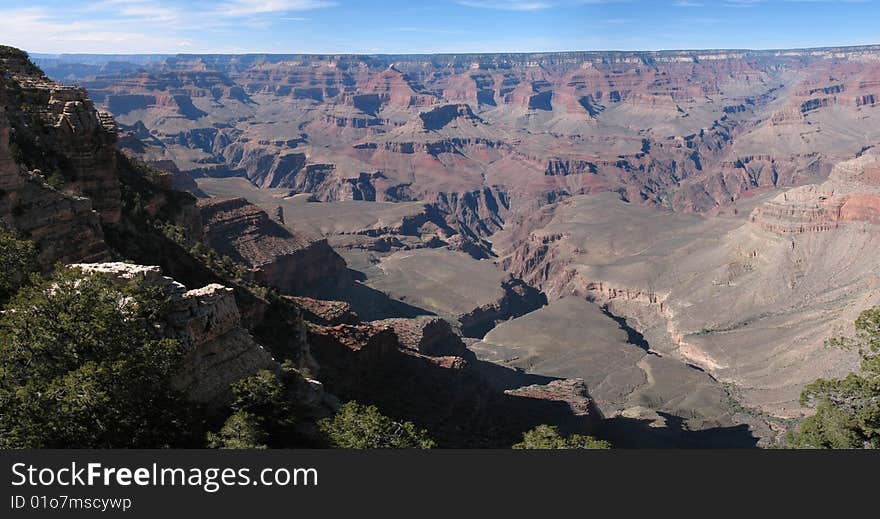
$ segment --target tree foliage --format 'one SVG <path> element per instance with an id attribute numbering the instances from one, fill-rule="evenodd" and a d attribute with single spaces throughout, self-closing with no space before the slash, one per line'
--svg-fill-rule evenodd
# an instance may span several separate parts
<path id="1" fill-rule="evenodd" d="M 165 310 L 164 299 L 151 289 L 136 285 L 121 287 L 102 276 L 62 267 L 48 281 L 33 277 L 32 284 L 20 290 L 8 304 L 0 321 L 0 448 L 156 448 L 188 445 L 198 417 L 181 393 L 172 388 L 171 379 L 179 364 L 182 352 L 178 342 L 151 336 L 152 325 Z"/>
<path id="2" fill-rule="evenodd" d="M 32 241 L 16 239 L 16 237 L 0 229 L 0 306 L 6 303 L 10 298 L 28 279 L 31 273 L 37 271 L 36 248 Z"/>
<path id="3" fill-rule="evenodd" d="M 412 422 L 397 422 L 384 415 L 374 406 L 365 406 L 351 400 L 343 405 L 335 417 L 322 419 L 318 424 L 320 429 L 327 437 L 331 447 L 347 449 L 376 449 L 380 448 L 413 449 L 427 449 L 435 447 L 435 443 L 428 435 L 427 431 L 417 428 Z"/>
<path id="4" fill-rule="evenodd" d="M 296 422 L 292 396 L 281 377 L 269 370 L 262 370 L 254 375 L 234 383 L 231 387 L 233 398 L 230 408 L 232 412 L 219 432 L 208 434 L 209 446 L 216 448 L 242 449 L 247 448 L 292 447 L 296 440 L 293 429 Z"/>
<path id="5" fill-rule="evenodd" d="M 539 425 L 533 429 L 524 433 L 522 442 L 514 445 L 512 449 L 533 450 L 566 449 L 608 449 L 612 446 L 607 442 L 590 436 L 575 434 L 565 437 L 560 434 L 557 427 L 548 425 Z"/>
<path id="6" fill-rule="evenodd" d="M 880 448 L 880 306 L 862 312 L 855 322 L 855 336 L 835 338 L 828 341 L 829 346 L 858 351 L 861 359 L 861 372 L 851 374 L 841 379 L 819 379 L 805 388 L 801 396 L 801 404 L 815 408 L 815 414 L 805 419 L 798 430 L 786 436 L 786 445 L 793 448 L 826 449 Z"/>
<path id="7" fill-rule="evenodd" d="M 247 412 L 239 411 L 232 414 L 226 421 L 218 433 L 208 433 L 208 444 L 209 448 L 232 449 L 266 449 L 268 436 L 263 427 L 259 418 Z"/>

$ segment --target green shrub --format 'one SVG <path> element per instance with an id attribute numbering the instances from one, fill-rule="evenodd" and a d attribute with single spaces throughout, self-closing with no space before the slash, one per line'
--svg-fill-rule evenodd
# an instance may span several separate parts
<path id="1" fill-rule="evenodd" d="M 826 342 L 828 346 L 858 351 L 861 358 L 861 372 L 851 374 L 841 379 L 819 379 L 805 388 L 801 395 L 801 404 L 815 408 L 815 414 L 804 419 L 798 430 L 789 433 L 784 440 L 784 446 L 793 448 L 826 449 L 880 448 L 880 306 L 862 312 L 855 322 L 856 336 L 835 338 Z"/>
<path id="2" fill-rule="evenodd" d="M 21 165 L 25 165 L 25 159 L 24 154 L 20 147 L 17 143 L 11 142 L 9 145 L 9 152 L 10 156 L 16 164 Z"/>
<path id="3" fill-rule="evenodd" d="M 4 305 L 21 286 L 26 283 L 31 273 L 37 271 L 37 254 L 35 245 L 30 241 L 17 239 L 12 235 L 0 229 L 0 306 Z"/>
<path id="4" fill-rule="evenodd" d="M 218 433 L 208 433 L 208 444 L 209 448 L 228 449 L 267 449 L 266 441 L 268 436 L 261 424 L 261 420 L 249 413 L 240 411 L 231 415 L 226 421 Z"/>
<path id="5" fill-rule="evenodd" d="M 165 302 L 154 291 L 138 286 L 119 287 L 101 275 L 86 275 L 74 269 L 59 269 L 49 280 L 33 279 L 33 284 L 20 290 L 9 303 L 0 321 L 0 448 L 162 448 L 188 445 L 199 424 L 199 415 L 180 392 L 172 389 L 171 378 L 181 362 L 182 350 L 176 341 L 150 336 L 151 325 L 165 310 Z"/>
<path id="6" fill-rule="evenodd" d="M 232 385 L 233 400 L 230 406 L 232 413 L 218 433 L 209 433 L 208 438 L 209 446 L 216 448 L 245 448 L 292 447 L 295 439 L 293 429 L 296 422 L 291 396 L 281 379 L 271 371 L 263 370 L 250 377 L 240 380 Z"/>
<path id="7" fill-rule="evenodd" d="M 523 434 L 523 442 L 513 445 L 512 449 L 537 450 L 560 449 L 608 449 L 612 446 L 607 442 L 590 436 L 575 434 L 565 437 L 560 434 L 557 427 L 548 425 L 540 425 Z"/>
<path id="8" fill-rule="evenodd" d="M 62 190 L 67 183 L 67 180 L 60 171 L 56 169 L 52 173 L 46 180 L 46 183 L 51 187 L 57 190 Z"/>
<path id="9" fill-rule="evenodd" d="M 332 418 L 321 419 L 318 425 L 327 438 L 332 447 L 347 449 L 364 449 L 395 448 L 428 449 L 435 447 L 435 442 L 429 438 L 427 431 L 419 429 L 410 422 L 398 422 L 381 414 L 375 406 L 364 406 L 352 401 L 343 405 L 339 412 Z"/>

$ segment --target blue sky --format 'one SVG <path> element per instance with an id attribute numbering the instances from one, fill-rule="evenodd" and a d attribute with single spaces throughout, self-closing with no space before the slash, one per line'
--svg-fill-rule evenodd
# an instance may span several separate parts
<path id="1" fill-rule="evenodd" d="M 573 50 L 650 50 L 680 48 L 780 48 L 880 43 L 880 0 L 387 0 L 220 0 L 216 1 L 132 0 L 0 0 L 0 43 L 44 53 L 233 53 L 256 52 L 291 53 L 384 53 L 507 52 Z"/>

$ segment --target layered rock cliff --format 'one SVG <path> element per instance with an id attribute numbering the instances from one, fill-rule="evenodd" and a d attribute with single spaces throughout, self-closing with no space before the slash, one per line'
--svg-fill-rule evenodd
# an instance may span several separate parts
<path id="1" fill-rule="evenodd" d="M 103 127 L 98 128 L 97 115 L 93 113 L 93 126 L 72 124 L 76 110 L 76 102 L 64 113 L 66 103 L 60 103 L 53 85 L 31 66 L 25 54 L 2 46 L 0 50 L 0 224 L 38 244 L 40 262 L 46 268 L 59 261 L 64 262 L 84 259 L 97 260 L 110 258 L 110 252 L 104 241 L 100 217 L 93 209 L 93 202 L 78 195 L 82 186 L 90 190 L 106 181 L 93 182 L 87 165 L 105 158 L 113 146 L 104 146 L 106 137 Z M 66 173 L 80 175 L 79 183 L 69 192 L 59 190 L 47 184 L 48 176 L 36 167 L 51 164 L 51 160 L 72 162 Z M 101 204 L 111 220 L 119 209 L 112 204 L 114 186 L 110 185 L 110 196 Z M 43 141 L 60 146 L 43 151 Z M 84 91 L 76 90 L 72 97 L 78 97 Z M 56 100 L 50 107 L 49 99 Z"/>
<path id="2" fill-rule="evenodd" d="M 880 160 L 876 154 L 866 153 L 859 158 L 836 165 L 827 181 L 818 185 L 811 185 L 789 190 L 755 209 L 750 216 L 750 221 L 762 229 L 777 233 L 801 233 L 833 230 L 849 223 L 863 222 L 870 224 L 880 224 Z"/>
<path id="3" fill-rule="evenodd" d="M 116 171 L 116 127 L 112 117 L 105 113 L 96 111 L 84 88 L 60 85 L 48 79 L 28 61 L 27 56 L 13 51 L 5 51 L 0 54 L 7 100 L 15 109 L 7 110 L 6 117 L 13 130 L 12 137 L 23 165 L 35 170 L 68 193 L 88 197 L 105 222 L 116 223 L 120 216 L 120 189 Z"/>
<path id="4" fill-rule="evenodd" d="M 822 179 L 834 164 L 877 142 L 876 113 L 880 67 L 878 47 L 863 47 L 777 51 L 590 52 L 421 56 L 270 55 L 250 56 L 167 56 L 104 70 L 93 65 L 72 66 L 76 57 L 44 58 L 51 75 L 83 83 L 103 106 L 146 139 L 126 148 L 140 157 L 191 176 L 242 176 L 261 187 L 279 187 L 311 193 L 319 200 L 422 201 L 437 204 L 455 229 L 485 238 L 508 219 L 509 201 L 517 213 L 560 197 L 606 191 L 620 192 L 627 200 L 695 212 L 716 212 L 750 193 Z"/>
<path id="5" fill-rule="evenodd" d="M 797 398 L 804 385 L 818 378 L 840 376 L 858 367 L 854 353 L 823 346 L 827 338 L 847 333 L 859 312 L 880 302 L 877 266 L 872 253 L 880 238 L 877 216 L 877 158 L 872 150 L 866 150 L 861 157 L 836 164 L 827 182 L 795 188 L 745 205 L 752 211 L 729 214 L 722 218 L 693 218 L 670 212 L 642 211 L 610 197 L 577 197 L 546 207 L 505 238 L 514 243 L 503 256 L 504 267 L 544 290 L 552 301 L 570 294 L 599 304 L 641 335 L 645 343 L 657 354 L 698 367 L 727 388 L 732 398 L 777 429 L 785 429 L 782 420 L 803 414 Z"/>
<path id="6" fill-rule="evenodd" d="M 294 235 L 285 227 L 269 218 L 265 212 L 241 198 L 233 199 L 203 199 L 198 202 L 204 224 L 204 237 L 208 244 L 219 253 L 252 270 L 255 279 L 258 283 L 274 287 L 287 295 L 305 295 L 315 293 L 339 283 L 346 278 L 346 263 L 328 244 L 325 239 Z"/>
<path id="7" fill-rule="evenodd" d="M 408 349 L 428 356 L 453 356 L 466 358 L 472 356 L 462 340 L 454 331 L 448 321 L 437 317 L 422 316 L 409 319 L 394 318 L 371 322 L 376 326 L 389 327 L 395 332 L 402 345 Z"/>
<path id="8" fill-rule="evenodd" d="M 429 429 L 442 446 L 493 447 L 508 447 L 521 439 L 521 433 L 543 423 L 559 424 L 566 432 L 595 433 L 601 419 L 588 396 L 582 381 L 542 381 L 550 384 L 546 388 L 541 384 L 505 393 L 492 386 L 473 362 L 458 356 L 421 354 L 406 345 L 411 339 L 399 340 L 394 330 L 403 330 L 407 325 L 401 321 L 391 323 L 395 328 L 389 327 L 387 323 L 367 323 L 356 325 L 310 326 L 309 337 L 313 352 L 321 367 L 321 378 L 341 397 L 375 404 L 393 416 L 409 420 Z M 437 354 L 455 351 L 450 345 L 438 349 Z M 461 339 L 452 338 L 453 344 Z M 513 378 L 518 376 L 510 370 Z"/>

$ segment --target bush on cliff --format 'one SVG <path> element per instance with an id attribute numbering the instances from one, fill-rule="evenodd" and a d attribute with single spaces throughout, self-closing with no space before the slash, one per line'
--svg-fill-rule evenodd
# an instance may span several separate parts
<path id="1" fill-rule="evenodd" d="M 233 401 L 230 407 L 232 413 L 218 433 L 208 433 L 208 445 L 213 448 L 240 449 L 249 448 L 253 449 L 294 447 L 296 438 L 293 432 L 295 421 L 292 399 L 283 381 L 274 372 L 263 370 L 250 377 L 240 380 L 232 385 Z"/>
<path id="2" fill-rule="evenodd" d="M 855 336 L 830 339 L 826 345 L 858 351 L 861 358 L 861 372 L 851 374 L 841 379 L 819 379 L 805 388 L 801 395 L 801 404 L 816 409 L 815 414 L 805 419 L 798 430 L 788 434 L 784 442 L 788 447 L 810 449 L 833 449 L 880 448 L 880 306 L 863 312 L 855 322 Z"/>
<path id="3" fill-rule="evenodd" d="M 8 304 L 0 321 L 0 448 L 151 448 L 189 446 L 198 424 L 197 415 L 182 394 L 172 388 L 170 381 L 179 364 L 182 352 L 176 341 L 151 337 L 152 324 L 163 311 L 164 301 L 149 289 L 138 286 L 118 287 L 101 275 L 86 275 L 74 269 L 59 269 L 49 280 L 32 277 L 32 285 L 21 289 Z"/>
<path id="4" fill-rule="evenodd" d="M 428 435 L 427 431 L 417 428 L 412 422 L 398 422 L 381 414 L 376 406 L 365 406 L 351 400 L 342 406 L 338 413 L 332 418 L 321 419 L 318 424 L 322 432 L 326 435 L 331 446 L 336 448 L 351 449 L 405 448 L 416 449 L 427 449 L 435 447 L 435 443 Z"/>
<path id="5" fill-rule="evenodd" d="M 266 449 L 268 436 L 263 428 L 260 420 L 252 414 L 240 411 L 231 415 L 226 421 L 218 433 L 208 433 L 208 444 L 209 448 L 228 449 Z"/>
<path id="6" fill-rule="evenodd" d="M 31 241 L 21 240 L 10 234 L 0 229 L 0 306 L 4 305 L 29 278 L 30 274 L 37 270 L 36 251 L 35 245 Z"/>
<path id="7" fill-rule="evenodd" d="M 575 434 L 565 437 L 560 434 L 557 427 L 548 425 L 540 425 L 523 434 L 523 442 L 513 445 L 512 449 L 533 450 L 566 449 L 608 449 L 612 446 L 607 442 L 590 436 Z"/>

